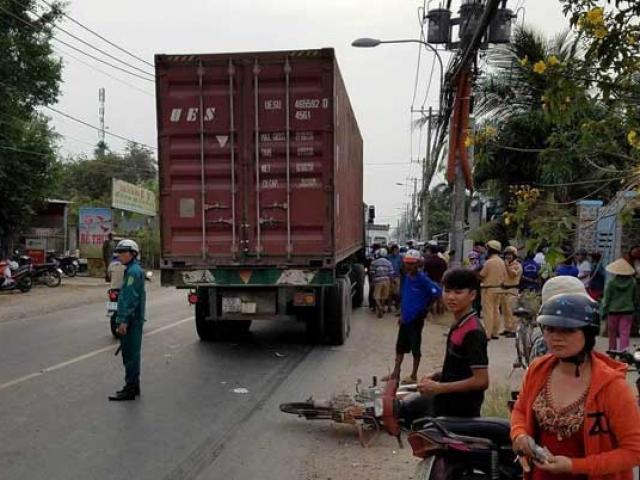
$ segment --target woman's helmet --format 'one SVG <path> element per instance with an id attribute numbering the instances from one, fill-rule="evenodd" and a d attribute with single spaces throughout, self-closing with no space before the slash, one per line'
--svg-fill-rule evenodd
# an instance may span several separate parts
<path id="1" fill-rule="evenodd" d="M 388 253 L 386 248 L 379 248 L 375 253 L 376 258 L 383 258 L 387 257 Z"/>
<path id="2" fill-rule="evenodd" d="M 595 346 L 597 335 L 599 331 L 600 323 L 598 312 L 598 304 L 589 297 L 583 294 L 560 294 L 552 297 L 542 305 L 537 320 L 540 325 L 560 328 L 579 329 L 583 331 L 585 339 L 585 344 L 582 350 L 576 355 L 566 358 L 560 358 L 561 361 L 576 364 L 575 374 L 578 378 L 580 374 L 580 366 Z"/>
<path id="3" fill-rule="evenodd" d="M 587 329 L 592 330 L 597 334 L 599 330 L 600 322 L 598 312 L 598 304 L 587 296 L 579 294 L 560 294 L 553 297 L 542 305 L 537 320 L 540 325 L 563 328 L 580 329 Z"/>

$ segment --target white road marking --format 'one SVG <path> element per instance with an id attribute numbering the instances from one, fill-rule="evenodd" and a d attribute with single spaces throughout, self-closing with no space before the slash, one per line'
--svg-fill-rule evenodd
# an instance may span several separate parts
<path id="1" fill-rule="evenodd" d="M 44 368 L 37 372 L 34 372 L 10 381 L 0 384 L 0 391 L 1 391 L 16 385 L 51 372 L 59 370 L 66 367 L 80 362 L 106 352 L 114 351 L 114 345 L 110 345 L 84 354 L 63 362 Z M 149 337 L 180 325 L 189 321 L 193 321 L 193 316 L 185 318 L 143 334 L 143 337 Z"/>

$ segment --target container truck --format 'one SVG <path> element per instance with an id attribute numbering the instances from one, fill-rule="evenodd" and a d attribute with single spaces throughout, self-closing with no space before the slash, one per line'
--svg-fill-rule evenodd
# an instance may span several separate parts
<path id="1" fill-rule="evenodd" d="M 248 331 L 253 320 L 297 319 L 305 322 L 310 341 L 342 344 L 349 334 L 351 309 L 362 305 L 364 285 L 363 147 L 361 134 L 332 48 L 311 50 L 217 54 L 163 54 L 155 56 L 159 163 L 162 285 L 188 289 L 190 303 L 195 304 L 195 327 L 202 341 L 226 339 Z"/>

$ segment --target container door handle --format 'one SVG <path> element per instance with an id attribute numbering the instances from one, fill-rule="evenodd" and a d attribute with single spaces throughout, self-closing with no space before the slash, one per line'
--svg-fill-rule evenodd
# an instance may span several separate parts
<path id="1" fill-rule="evenodd" d="M 201 251 L 202 259 L 206 261 L 207 253 L 207 244 L 206 237 L 207 233 L 206 222 L 206 189 L 205 166 L 205 153 L 204 110 L 204 93 L 203 86 L 204 68 L 201 60 L 198 64 L 197 72 L 199 89 L 199 118 L 200 140 L 200 156 L 201 178 L 201 210 L 202 236 Z"/>
<path id="2" fill-rule="evenodd" d="M 261 239 L 261 229 L 260 188 L 260 156 L 259 133 L 259 79 L 260 67 L 256 57 L 253 68 L 254 84 L 254 113 L 255 157 L 256 192 L 256 258 L 260 259 L 262 250 Z"/>
<path id="3" fill-rule="evenodd" d="M 234 98 L 234 87 L 235 67 L 230 58 L 228 67 L 229 85 L 230 122 L 230 127 L 229 131 L 230 143 L 231 179 L 231 216 L 232 244 L 232 252 L 234 260 L 237 260 L 238 249 L 236 235 L 236 191 L 235 158 L 235 133 Z"/>
<path id="4" fill-rule="evenodd" d="M 291 238 L 291 190 L 290 147 L 290 81 L 291 67 L 288 56 L 286 57 L 284 66 L 285 80 L 285 113 L 286 151 L 286 203 L 287 207 L 286 212 L 286 219 L 287 241 L 286 247 L 287 261 L 290 262 L 293 248 Z"/>

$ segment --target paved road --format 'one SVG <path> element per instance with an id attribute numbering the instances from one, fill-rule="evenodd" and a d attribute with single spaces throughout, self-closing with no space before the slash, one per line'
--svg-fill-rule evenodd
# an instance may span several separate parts
<path id="1" fill-rule="evenodd" d="M 109 403 L 106 396 L 122 384 L 121 360 L 112 356 L 118 344 L 111 338 L 102 300 L 87 293 L 76 308 L 63 307 L 62 298 L 50 314 L 33 313 L 0 320 L 0 480 L 131 480 L 207 480 L 218 477 L 233 480 L 351 480 L 410 479 L 417 465 L 408 448 L 399 450 L 393 438 L 382 436 L 372 448 L 361 449 L 351 427 L 322 422 L 307 422 L 278 412 L 278 403 L 305 399 L 311 394 L 320 399 L 332 393 L 353 392 L 354 379 L 386 374 L 392 362 L 396 328 L 394 316 L 378 320 L 363 309 L 352 316 L 352 336 L 344 347 L 306 347 L 303 326 L 295 323 L 255 322 L 251 337 L 244 343 L 205 344 L 196 339 L 190 307 L 186 305 L 184 292 L 152 286 L 148 299 L 148 321 L 143 346 L 143 395 L 138 401 L 124 404 Z M 512 342 L 503 339 L 490 345 L 492 384 L 507 381 L 514 352 Z M 445 327 L 429 324 L 425 330 L 423 372 L 431 371 L 441 364 Z M 248 388 L 249 394 L 234 394 L 233 388 Z M 58 295 L 76 295 L 73 290 Z"/>
<path id="2" fill-rule="evenodd" d="M 186 305 L 184 293 L 162 288 L 150 294 L 145 338 L 143 342 L 143 396 L 136 403 L 116 404 L 107 402 L 107 394 L 123 384 L 121 361 L 113 356 L 117 343 L 111 338 L 102 301 L 45 314 L 0 323 L 0 474 L 2 480 L 113 479 L 191 479 L 213 461 L 231 435 L 271 394 L 311 350 L 303 344 L 304 330 L 295 323 L 257 325 L 251 341 L 241 344 L 205 344 L 198 341 L 194 331 L 191 308 Z M 232 393 L 235 387 L 249 388 L 249 394 Z"/>

